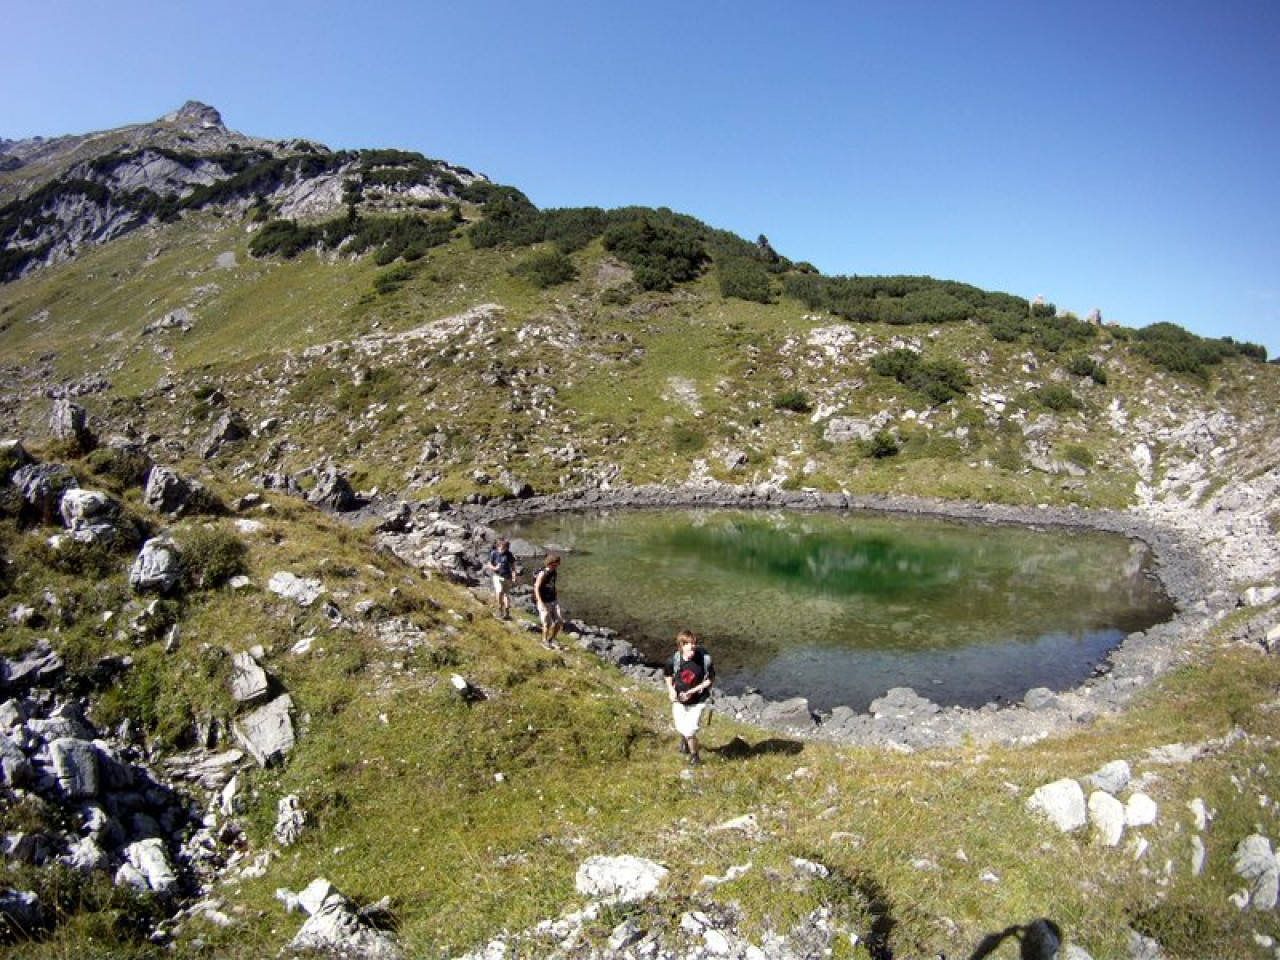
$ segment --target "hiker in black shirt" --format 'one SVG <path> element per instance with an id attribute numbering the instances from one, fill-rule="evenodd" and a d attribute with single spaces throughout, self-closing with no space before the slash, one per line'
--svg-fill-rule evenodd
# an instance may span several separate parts
<path id="1" fill-rule="evenodd" d="M 534 578 L 533 589 L 534 597 L 543 631 L 543 645 L 551 649 L 557 649 L 555 639 L 564 624 L 557 598 L 556 577 L 561 558 L 555 554 L 548 554 L 543 567 Z"/>
<path id="2" fill-rule="evenodd" d="M 672 707 L 674 725 L 681 737 L 680 751 L 688 754 L 690 765 L 697 765 L 699 761 L 697 734 L 710 696 L 710 689 L 714 680 L 714 669 L 711 656 L 698 642 L 692 631 L 682 630 L 676 639 L 677 649 L 664 671 Z"/>

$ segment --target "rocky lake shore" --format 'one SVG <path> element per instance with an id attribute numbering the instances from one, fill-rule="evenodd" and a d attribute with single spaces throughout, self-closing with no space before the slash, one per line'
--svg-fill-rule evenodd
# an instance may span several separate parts
<path id="1" fill-rule="evenodd" d="M 1169 510 L 1098 511 L 1047 506 L 1025 507 L 888 496 L 864 497 L 718 485 L 581 491 L 458 505 L 442 509 L 440 504 L 421 505 L 381 534 L 393 551 L 419 565 L 440 570 L 473 586 L 481 583 L 479 566 L 504 522 L 531 513 L 631 509 L 719 509 L 814 510 L 941 518 L 971 523 L 1098 530 L 1140 540 L 1152 549 L 1158 579 L 1177 610 L 1173 618 L 1146 631 L 1129 634 L 1086 683 L 1073 690 L 1032 689 L 1018 704 L 988 704 L 981 708 L 940 707 L 910 688 L 896 688 L 872 703 L 870 713 L 859 713 L 842 706 L 828 712 L 814 711 L 802 697 L 774 703 L 757 693 L 731 696 L 716 692 L 715 708 L 737 719 L 785 734 L 842 743 L 914 749 L 956 745 L 962 742 L 1027 744 L 1119 711 L 1150 681 L 1180 661 L 1189 645 L 1237 607 L 1265 603 L 1278 589 L 1269 583 L 1242 594 L 1226 581 L 1193 511 L 1188 508 L 1175 524 Z M 635 648 L 608 626 L 570 622 L 584 648 L 618 664 L 629 675 L 657 684 L 659 671 L 643 662 Z M 1239 634 L 1239 640 L 1267 645 L 1274 625 L 1265 618 L 1248 624 Z M 1271 543 L 1236 544 L 1261 562 L 1275 551 Z M 542 548 L 523 544 L 528 555 Z"/>

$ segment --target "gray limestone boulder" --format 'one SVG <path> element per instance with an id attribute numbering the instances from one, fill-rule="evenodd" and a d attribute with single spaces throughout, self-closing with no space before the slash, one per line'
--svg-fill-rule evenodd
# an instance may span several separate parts
<path id="1" fill-rule="evenodd" d="M 284 694 L 249 714 L 236 720 L 233 726 L 233 732 L 237 740 L 254 758 L 261 766 L 265 767 L 280 761 L 292 750 L 295 742 L 294 730 L 291 718 L 292 701 L 288 694 Z"/>
<path id="2" fill-rule="evenodd" d="M 1257 833 L 1244 839 L 1236 848 L 1233 859 L 1233 871 L 1248 883 L 1248 899 L 1245 904 L 1259 910 L 1275 909 L 1280 891 L 1280 865 L 1268 839 Z"/>
<path id="3" fill-rule="evenodd" d="M 138 592 L 153 590 L 167 592 L 177 584 L 181 576 L 181 562 L 180 553 L 176 543 L 168 537 L 157 537 L 146 541 L 134 562 L 130 571 L 129 580 L 131 587 Z"/>
<path id="4" fill-rule="evenodd" d="M 1086 777 L 1086 781 L 1094 787 L 1114 795 L 1119 794 L 1127 786 L 1131 776 L 1129 764 L 1123 760 L 1116 760 L 1106 764 L 1094 773 Z"/>
<path id="5" fill-rule="evenodd" d="M 1123 803 L 1107 792 L 1099 790 L 1093 792 L 1088 798 L 1088 816 L 1099 842 L 1106 846 L 1117 846 L 1123 836 L 1125 825 L 1125 808 Z"/>
<path id="6" fill-rule="evenodd" d="M 308 578 L 301 578 L 287 571 L 281 571 L 272 575 L 267 585 L 268 590 L 303 607 L 309 607 L 326 591 L 323 585 L 318 579 Z"/>
<path id="7" fill-rule="evenodd" d="M 308 913 L 308 918 L 290 943 L 292 950 L 312 950 L 328 955 L 359 957 L 365 960 L 393 960 L 401 955 L 398 946 L 391 935 L 372 926 L 363 919 L 353 904 L 328 881 L 322 878 L 314 881 L 293 900 Z"/>
<path id="8" fill-rule="evenodd" d="M 85 799 L 95 797 L 99 794 L 101 785 L 98 749 L 91 742 L 70 737 L 62 737 L 49 743 L 48 750 L 53 772 L 63 795 L 70 799 Z"/>
<path id="9" fill-rule="evenodd" d="M 49 434 L 57 439 L 74 441 L 83 450 L 90 450 L 93 445 L 93 437 L 88 427 L 86 410 L 66 396 L 55 397 L 49 420 Z"/>
<path id="10" fill-rule="evenodd" d="M 227 447 L 236 444 L 249 436 L 249 431 L 234 413 L 227 412 L 223 414 L 215 424 L 201 445 L 200 451 L 203 459 L 213 459 Z"/>
<path id="11" fill-rule="evenodd" d="M 144 503 L 148 509 L 161 513 L 173 515 L 180 514 L 192 499 L 195 489 L 192 484 L 167 467 L 156 465 L 149 471 L 144 494 Z"/>
<path id="12" fill-rule="evenodd" d="M 334 468 L 328 468 L 321 475 L 315 487 L 307 494 L 306 499 L 310 502 L 325 509 L 336 512 L 346 512 L 359 508 L 359 501 L 345 474 Z"/>
<path id="13" fill-rule="evenodd" d="M 249 652 L 239 652 L 234 655 L 232 661 L 231 692 L 233 698 L 238 702 L 252 704 L 264 700 L 269 694 L 269 679 L 266 673 Z"/>
<path id="14" fill-rule="evenodd" d="M 60 464 L 30 464 L 16 469 L 10 481 L 19 490 L 24 511 L 47 524 L 59 517 L 59 508 L 64 492 L 80 486 L 70 468 Z"/>
<path id="15" fill-rule="evenodd" d="M 104 492 L 73 487 L 64 492 L 59 504 L 60 515 L 73 540 L 84 543 L 102 543 L 109 544 L 115 541 L 119 534 L 118 524 L 121 514 L 120 504 Z"/>
<path id="16" fill-rule="evenodd" d="M 60 676 L 64 668 L 63 661 L 47 640 L 41 637 L 30 651 L 17 658 L 0 661 L 0 692 L 20 693 L 34 686 L 44 685 Z"/>
<path id="17" fill-rule="evenodd" d="M 163 841 L 158 838 L 149 838 L 129 845 L 125 850 L 125 862 L 117 873 L 116 885 L 128 885 L 136 889 L 166 895 L 176 892 L 178 885 L 177 876 Z"/>
<path id="18" fill-rule="evenodd" d="M 771 704 L 764 709 L 764 720 L 768 724 L 788 729 L 809 729 L 815 726 L 817 721 L 807 699 L 803 697 L 796 697 L 777 703 Z"/>

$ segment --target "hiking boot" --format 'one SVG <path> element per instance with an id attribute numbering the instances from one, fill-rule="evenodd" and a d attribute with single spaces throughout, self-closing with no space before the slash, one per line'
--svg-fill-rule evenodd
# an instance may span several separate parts
<path id="1" fill-rule="evenodd" d="M 700 765 L 699 755 L 695 753 L 691 753 L 688 760 L 688 766 L 693 767 Z"/>

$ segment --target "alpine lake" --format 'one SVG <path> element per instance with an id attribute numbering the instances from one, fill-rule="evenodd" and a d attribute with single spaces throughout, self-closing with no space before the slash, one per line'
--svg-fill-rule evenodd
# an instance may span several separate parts
<path id="1" fill-rule="evenodd" d="M 731 695 L 754 690 L 775 701 L 803 695 L 819 711 L 845 705 L 861 712 L 892 687 L 909 687 L 941 706 L 1017 702 L 1033 687 L 1067 690 L 1083 683 L 1127 635 L 1169 619 L 1174 611 L 1153 573 L 1147 545 L 1114 533 L 992 525 L 861 513 L 627 509 L 587 513 L 538 514 L 511 522 L 502 533 L 563 556 L 558 579 L 560 603 L 567 618 L 617 630 L 655 667 L 670 658 L 678 631 L 691 628 L 714 657 L 718 687 Z M 522 583 L 530 583 L 539 560 L 524 559 Z"/>

